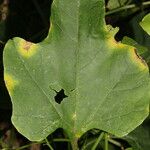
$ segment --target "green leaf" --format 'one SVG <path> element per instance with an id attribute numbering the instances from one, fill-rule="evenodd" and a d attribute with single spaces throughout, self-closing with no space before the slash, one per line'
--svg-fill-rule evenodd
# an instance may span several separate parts
<path id="1" fill-rule="evenodd" d="M 126 4 L 131 2 L 131 0 L 109 0 L 108 2 L 108 6 L 106 6 L 110 9 L 115 9 L 122 6 L 126 5 Z"/>
<path id="2" fill-rule="evenodd" d="M 133 47 L 116 42 L 112 33 L 108 30 L 104 20 L 104 0 L 64 0 L 63 2 L 59 0 L 54 0 L 52 6 L 51 27 L 48 36 L 43 42 L 36 44 L 28 42 L 20 38 L 15 38 L 6 44 L 4 52 L 4 67 L 5 83 L 10 94 L 13 106 L 13 110 L 12 121 L 18 131 L 31 140 L 38 141 L 43 139 L 58 128 L 63 128 L 72 141 L 78 138 L 89 129 L 96 128 L 103 130 L 118 136 L 123 136 L 127 134 L 140 124 L 141 124 L 148 114 L 149 110 L 148 102 L 149 100 L 148 90 L 149 86 L 149 71 L 147 65 L 136 55 Z M 60 104 L 55 102 L 56 97 Z M 64 93 L 66 95 L 63 100 Z"/>
<path id="3" fill-rule="evenodd" d="M 124 149 L 127 150 L 134 150 L 131 148 L 126 148 L 128 149 Z"/>
<path id="4" fill-rule="evenodd" d="M 134 40 L 130 38 L 125 36 L 122 40 L 122 43 L 130 45 L 135 47 L 137 51 L 137 52 L 139 55 L 143 55 L 148 52 L 148 49 L 145 47 L 139 44 Z"/>
<path id="5" fill-rule="evenodd" d="M 140 22 L 141 27 L 150 35 L 150 14 L 146 15 L 143 19 L 142 22 Z"/>
<path id="6" fill-rule="evenodd" d="M 149 143 L 150 139 L 150 130 L 149 126 L 146 127 L 140 126 L 137 128 L 128 135 L 123 138 L 128 141 L 132 147 L 133 149 L 138 150 L 148 150 L 150 147 L 150 141 Z"/>

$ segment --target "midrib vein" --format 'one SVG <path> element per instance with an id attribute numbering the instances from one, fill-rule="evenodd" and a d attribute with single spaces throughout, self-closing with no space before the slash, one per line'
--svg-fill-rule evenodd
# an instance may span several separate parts
<path id="1" fill-rule="evenodd" d="M 78 93 L 78 71 L 79 57 L 79 39 L 80 41 L 79 36 L 79 27 L 80 23 L 79 25 L 80 11 L 80 0 L 76 0 L 77 2 L 77 20 L 76 18 L 77 23 L 76 21 L 77 26 L 76 31 L 77 29 L 77 40 L 75 54 L 76 52 L 76 62 L 75 67 L 76 65 L 75 70 L 76 68 L 75 75 L 75 106 L 73 107 L 75 107 L 74 111 L 75 109 L 74 116 L 75 114 L 74 122 L 73 131 L 75 136 L 76 130 L 75 126 L 76 127 L 77 114 L 76 111 L 77 107 Z"/>

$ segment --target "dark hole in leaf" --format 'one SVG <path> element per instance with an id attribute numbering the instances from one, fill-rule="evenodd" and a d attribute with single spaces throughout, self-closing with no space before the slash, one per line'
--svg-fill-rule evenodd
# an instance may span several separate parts
<path id="1" fill-rule="evenodd" d="M 57 93 L 55 97 L 54 96 L 55 102 L 57 102 L 59 105 L 63 100 L 65 98 L 69 96 L 65 95 L 64 90 L 65 89 L 61 89 L 59 92 L 55 91 Z"/>

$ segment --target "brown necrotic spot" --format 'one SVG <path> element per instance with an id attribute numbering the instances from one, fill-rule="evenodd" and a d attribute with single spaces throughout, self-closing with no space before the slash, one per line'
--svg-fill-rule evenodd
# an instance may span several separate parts
<path id="1" fill-rule="evenodd" d="M 29 58 L 36 54 L 37 53 L 39 48 L 39 44 L 35 44 L 31 42 L 27 41 L 26 41 L 23 39 L 17 38 L 15 39 L 16 45 L 18 45 L 17 49 L 21 56 L 22 55 L 24 57 Z"/>
<path id="2" fill-rule="evenodd" d="M 142 57 L 138 54 L 136 49 L 134 47 L 135 56 L 136 54 L 137 59 L 141 61 L 141 63 L 145 65 L 146 67 L 147 65 L 145 61 L 144 61 Z"/>
<path id="3" fill-rule="evenodd" d="M 23 44 L 23 49 L 27 51 L 29 51 L 30 48 L 32 44 L 31 42 L 25 41 L 24 46 Z"/>

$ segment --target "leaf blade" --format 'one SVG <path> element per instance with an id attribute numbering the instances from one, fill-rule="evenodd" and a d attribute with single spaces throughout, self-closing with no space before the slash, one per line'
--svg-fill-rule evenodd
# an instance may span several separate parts
<path id="1" fill-rule="evenodd" d="M 136 55 L 133 47 L 116 42 L 113 36 L 106 27 L 104 20 L 104 1 L 100 0 L 86 0 L 82 1 L 76 0 L 67 0 L 62 3 L 58 0 L 54 0 L 52 8 L 52 25 L 48 37 L 42 42 L 35 45 L 20 38 L 16 38 L 7 43 L 4 52 L 4 60 L 5 74 L 12 74 L 20 83 L 14 87 L 13 92 L 10 92 L 13 104 L 13 123 L 21 133 L 31 140 L 41 140 L 56 129 L 60 127 L 64 129 L 71 139 L 78 138 L 85 132 L 92 128 L 97 128 L 119 136 L 125 135 L 139 125 L 146 117 L 149 111 L 148 105 L 149 97 L 148 93 L 149 83 L 149 73 L 147 65 Z M 56 91 L 59 91 L 63 89 L 67 96 L 59 105 L 55 101 Z M 31 120 L 25 116 L 32 116 Z M 89 9 L 92 13 L 87 13 Z M 27 121 L 28 125 L 26 126 Z"/>

